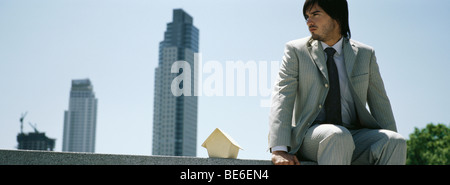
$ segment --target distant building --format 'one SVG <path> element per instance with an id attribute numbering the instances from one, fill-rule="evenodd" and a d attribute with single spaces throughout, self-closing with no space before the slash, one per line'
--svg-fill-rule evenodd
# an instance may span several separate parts
<path id="1" fill-rule="evenodd" d="M 18 145 L 18 149 L 29 150 L 38 150 L 53 151 L 55 144 L 55 139 L 48 138 L 45 134 L 46 133 L 35 132 L 31 132 L 27 134 L 23 133 L 19 133 L 17 136 Z"/>
<path id="2" fill-rule="evenodd" d="M 164 35 L 164 39 L 159 46 L 159 61 L 158 66 L 155 70 L 154 105 L 153 122 L 153 138 L 152 155 L 159 155 L 184 156 L 196 156 L 197 134 L 197 105 L 198 103 L 197 96 L 187 96 L 182 95 L 178 97 L 174 96 L 171 91 L 171 84 L 175 77 L 181 73 L 171 73 L 172 64 L 176 61 L 187 61 L 191 66 L 191 83 L 192 95 L 194 94 L 194 84 L 197 79 L 194 75 L 194 53 L 198 53 L 199 43 L 199 31 L 193 24 L 193 18 L 181 9 L 175 9 L 173 12 L 173 21 L 167 24 L 167 29 Z M 180 87 L 184 84 L 180 83 Z"/>
<path id="3" fill-rule="evenodd" d="M 63 143 L 62 150 L 72 152 L 95 152 L 96 125 L 97 115 L 97 104 L 98 100 L 96 99 L 95 94 L 93 90 L 93 85 L 89 79 L 81 79 L 79 80 L 72 80 L 72 84 L 70 94 L 69 105 L 69 109 L 64 112 L 64 124 Z"/>

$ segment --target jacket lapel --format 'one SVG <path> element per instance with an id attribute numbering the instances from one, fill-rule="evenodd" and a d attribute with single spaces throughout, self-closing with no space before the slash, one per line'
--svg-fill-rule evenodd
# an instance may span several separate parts
<path id="1" fill-rule="evenodd" d="M 326 66 L 326 62 L 325 57 L 322 46 L 321 46 L 320 42 L 311 38 L 309 41 L 308 50 L 315 64 L 321 72 L 324 77 L 328 80 L 328 72 Z M 343 47 L 344 57 L 347 74 L 349 79 L 351 79 L 353 68 L 356 60 L 356 56 L 358 51 L 358 48 L 352 43 L 351 43 L 349 39 L 344 39 Z"/>
<path id="2" fill-rule="evenodd" d="M 321 72 L 324 77 L 328 80 L 328 72 L 326 66 L 326 62 L 324 53 L 321 44 L 319 44 L 319 41 L 315 40 L 313 40 L 312 37 L 309 41 L 309 43 L 308 50 L 310 54 L 313 61 L 317 67 Z"/>
<path id="3" fill-rule="evenodd" d="M 349 39 L 344 39 L 343 47 L 345 64 L 347 73 L 349 79 L 351 79 L 353 68 L 354 65 L 356 60 L 356 56 L 358 51 L 358 48 L 352 43 L 351 43 Z"/>

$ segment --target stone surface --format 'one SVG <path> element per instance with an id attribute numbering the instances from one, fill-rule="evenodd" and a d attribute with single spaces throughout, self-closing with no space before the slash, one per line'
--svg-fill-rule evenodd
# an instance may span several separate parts
<path id="1" fill-rule="evenodd" d="M 233 159 L 213 158 L 186 157 L 170 156 L 156 156 L 134 155 L 105 154 L 91 153 L 65 152 L 42 151 L 20 150 L 0 150 L 0 165 L 272 165 L 270 160 Z M 310 165 L 315 163 L 309 162 L 300 162 L 305 165 Z"/>

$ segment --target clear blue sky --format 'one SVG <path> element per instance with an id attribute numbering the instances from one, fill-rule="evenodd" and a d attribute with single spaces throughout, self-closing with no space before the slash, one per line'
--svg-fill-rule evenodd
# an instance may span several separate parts
<path id="1" fill-rule="evenodd" d="M 219 0 L 215 1 L 201 0 L 184 1 L 180 0 L 95 0 L 44 0 L 38 1 L 30 0 L 0 1 L 0 149 L 14 149 L 17 145 L 16 136 L 20 130 L 19 118 L 22 112 L 29 111 L 25 122 L 36 123 L 39 130 L 56 139 L 56 151 L 62 151 L 63 113 L 68 107 L 71 79 L 90 78 L 99 101 L 97 126 L 96 153 L 151 155 L 153 106 L 154 70 L 158 62 L 158 44 L 162 40 L 167 23 L 172 21 L 172 9 L 182 8 L 194 18 L 194 24 L 200 31 L 200 49 L 204 63 L 213 60 L 223 63 L 227 61 L 281 61 L 285 43 L 291 40 L 309 36 L 301 11 L 304 0 L 259 1 L 255 0 Z M 348 0 L 352 38 L 375 48 L 385 86 L 391 101 L 399 132 L 406 137 L 417 127 L 422 128 L 429 122 L 450 124 L 450 78 L 447 72 L 450 68 L 450 21 L 449 0 L 444 0 Z M 271 159 L 267 150 L 268 118 L 269 108 L 260 107 L 260 100 L 268 98 L 251 96 L 237 97 L 209 97 L 203 96 L 199 98 L 197 156 L 207 158 L 207 151 L 200 145 L 215 128 L 221 128 L 236 140 L 244 150 L 240 151 L 238 158 L 257 159 Z M 30 133 L 33 129 L 26 124 L 23 131 Z M 203 79 L 207 78 L 209 74 L 204 74 Z"/>

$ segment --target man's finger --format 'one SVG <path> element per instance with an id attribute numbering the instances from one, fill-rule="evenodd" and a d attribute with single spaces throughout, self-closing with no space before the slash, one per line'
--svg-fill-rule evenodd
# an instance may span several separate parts
<path id="1" fill-rule="evenodd" d="M 295 155 L 294 157 L 294 161 L 295 165 L 300 165 L 300 163 L 297 157 Z"/>
<path id="2" fill-rule="evenodd" d="M 288 166 L 289 165 L 294 165 L 295 162 L 293 160 L 289 160 Z"/>

